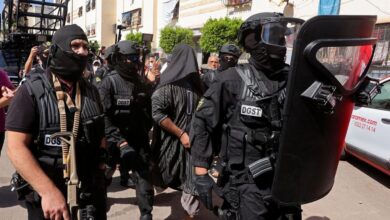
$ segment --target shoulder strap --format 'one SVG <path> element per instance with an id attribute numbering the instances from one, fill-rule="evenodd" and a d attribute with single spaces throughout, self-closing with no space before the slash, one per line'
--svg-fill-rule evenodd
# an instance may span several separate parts
<path id="1" fill-rule="evenodd" d="M 45 129 L 50 120 L 51 122 L 57 121 L 57 111 L 55 99 L 54 94 L 51 92 L 53 89 L 45 73 L 40 74 L 36 74 L 32 75 L 28 80 L 27 79 L 25 84 L 29 94 L 34 98 L 36 103 L 38 107 L 38 111 L 44 114 L 40 114 L 39 121 L 39 129 Z"/>
<path id="2" fill-rule="evenodd" d="M 115 74 L 111 74 L 107 75 L 107 79 L 108 77 L 109 79 L 110 80 L 114 90 L 114 94 L 117 94 L 117 86 L 114 78 Z"/>
<path id="3" fill-rule="evenodd" d="M 243 81 L 244 82 L 244 86 L 241 99 L 244 99 L 249 96 L 250 97 L 264 97 L 265 95 L 270 93 L 268 89 L 262 80 L 257 80 L 257 79 L 252 72 L 251 68 L 247 65 L 242 65 L 235 67 L 236 70 Z"/>

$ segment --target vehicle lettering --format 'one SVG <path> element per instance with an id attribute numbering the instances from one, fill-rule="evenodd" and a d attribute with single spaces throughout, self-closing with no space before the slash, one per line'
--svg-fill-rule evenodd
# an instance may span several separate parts
<path id="1" fill-rule="evenodd" d="M 353 124 L 356 127 L 360 128 L 360 129 L 375 133 L 376 131 L 376 127 L 359 121 L 354 121 Z"/>

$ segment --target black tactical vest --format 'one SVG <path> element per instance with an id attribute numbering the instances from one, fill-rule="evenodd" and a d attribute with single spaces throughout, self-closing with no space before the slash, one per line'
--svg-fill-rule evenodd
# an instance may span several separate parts
<path id="1" fill-rule="evenodd" d="M 38 157 L 53 158 L 58 161 L 62 161 L 62 155 L 61 140 L 51 138 L 50 135 L 60 131 L 60 122 L 59 111 L 57 105 L 57 101 L 54 89 L 46 73 L 33 74 L 26 82 L 26 85 L 30 95 L 33 96 L 39 112 L 39 129 L 38 134 L 34 135 L 35 153 Z M 101 140 L 104 136 L 104 121 L 101 108 L 99 95 L 94 87 L 83 80 L 80 81 L 81 97 L 81 106 L 80 123 L 76 145 L 76 154 L 78 158 L 88 158 L 92 161 L 97 153 Z M 68 129 L 70 132 L 69 125 L 73 126 L 73 116 L 67 109 Z"/>
<path id="2" fill-rule="evenodd" d="M 111 96 L 111 100 L 112 106 L 109 110 L 108 114 L 113 124 L 118 127 L 125 136 L 130 133 L 144 133 L 148 131 L 151 127 L 150 96 L 146 86 L 138 79 L 134 79 L 134 82 L 123 79 L 115 70 L 111 72 L 106 76 L 110 82 L 112 91 Z"/>
<path id="3" fill-rule="evenodd" d="M 227 143 L 224 144 L 227 146 L 225 154 L 229 169 L 238 171 L 243 169 L 253 162 L 268 155 L 268 143 L 271 138 L 272 132 L 281 128 L 280 113 L 280 109 L 278 99 L 278 95 L 282 86 L 279 82 L 270 80 L 263 74 L 250 65 L 240 65 L 235 68 L 242 80 L 241 93 L 232 116 L 225 125 Z"/>

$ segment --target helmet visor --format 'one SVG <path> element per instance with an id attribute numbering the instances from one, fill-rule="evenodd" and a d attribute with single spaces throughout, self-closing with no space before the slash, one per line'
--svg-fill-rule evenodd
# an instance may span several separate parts
<path id="1" fill-rule="evenodd" d="M 262 27 L 261 38 L 263 42 L 270 45 L 286 47 L 292 48 L 293 43 L 302 24 L 302 20 L 293 18 L 280 18 L 273 20 L 263 24 Z"/>

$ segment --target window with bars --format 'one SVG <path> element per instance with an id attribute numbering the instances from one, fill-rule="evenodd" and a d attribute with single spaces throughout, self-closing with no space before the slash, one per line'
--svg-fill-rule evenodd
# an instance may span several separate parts
<path id="1" fill-rule="evenodd" d="M 83 6 L 79 7 L 78 12 L 78 17 L 81 17 L 83 14 L 83 7 L 81 7 Z"/>
<path id="2" fill-rule="evenodd" d="M 89 12 L 91 9 L 91 0 L 86 0 L 86 7 L 85 5 L 86 9 L 86 12 Z"/>
<path id="3" fill-rule="evenodd" d="M 142 17 L 141 10 L 140 8 L 134 10 L 122 13 L 122 25 L 127 28 L 135 28 L 141 25 L 142 21 Z"/>
<path id="4" fill-rule="evenodd" d="M 92 0 L 91 6 L 92 10 L 94 10 L 96 6 L 96 0 Z"/>

